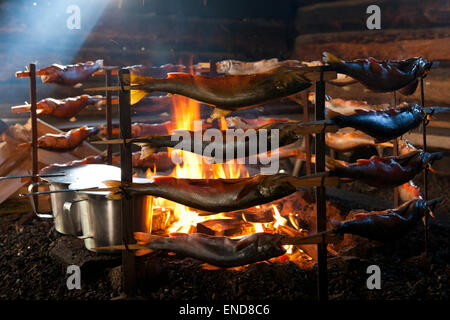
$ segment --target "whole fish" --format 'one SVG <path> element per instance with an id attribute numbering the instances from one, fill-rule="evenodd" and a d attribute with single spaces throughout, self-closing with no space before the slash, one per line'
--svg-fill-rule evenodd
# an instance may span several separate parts
<path id="1" fill-rule="evenodd" d="M 75 160 L 61 164 L 57 164 L 57 163 L 49 165 L 41 169 L 40 173 L 44 172 L 48 169 L 56 167 L 66 167 L 79 165 L 92 164 L 102 164 L 106 163 L 107 159 L 106 155 L 104 154 L 101 154 L 97 155 L 93 155 L 83 158 L 84 159 Z"/>
<path id="2" fill-rule="evenodd" d="M 301 187 L 319 185 L 337 185 L 338 179 L 330 179 L 324 175 L 307 176 L 299 178 L 284 174 L 266 175 L 259 174 L 251 177 L 232 179 L 190 179 L 162 176 L 153 178 L 151 183 L 121 183 L 121 181 L 106 181 L 102 183 L 112 190 L 107 197 L 111 199 L 121 199 L 124 191 L 130 195 L 143 194 L 164 198 L 204 212 L 216 213 L 240 210 L 270 202 L 284 197 L 296 192 L 297 188 Z"/>
<path id="3" fill-rule="evenodd" d="M 409 105 L 404 107 L 375 111 L 356 111 L 356 113 L 352 115 L 339 115 L 330 120 L 326 120 L 331 124 L 335 124 L 342 128 L 347 127 L 351 127 L 367 134 L 375 138 L 377 143 L 391 140 L 404 134 L 410 130 L 415 128 L 422 124 L 424 119 L 427 115 L 422 107 L 418 105 Z"/>
<path id="4" fill-rule="evenodd" d="M 417 87 L 419 78 L 424 77 L 428 74 L 432 66 L 432 62 L 428 62 L 420 57 L 412 58 L 401 60 L 395 60 L 383 61 L 372 58 L 364 59 L 358 59 L 351 61 L 344 61 L 327 52 L 324 52 L 323 62 L 332 65 L 336 71 L 347 75 L 357 80 L 370 90 L 377 92 L 388 92 L 398 90 L 403 94 L 408 95 L 413 94 Z"/>
<path id="5" fill-rule="evenodd" d="M 38 147 L 54 151 L 62 151 L 62 152 L 74 149 L 81 144 L 84 140 L 90 136 L 99 132 L 99 129 L 95 127 L 82 126 L 82 127 L 71 130 L 65 133 L 59 134 L 54 134 L 48 133 L 38 138 Z"/>
<path id="6" fill-rule="evenodd" d="M 437 198 L 429 201 L 421 200 L 411 200 L 394 209 L 388 209 L 384 211 L 376 212 L 360 213 L 356 214 L 352 220 L 343 221 L 338 223 L 338 226 L 334 228 L 333 232 L 342 234 L 347 233 L 364 237 L 372 240 L 383 241 L 389 241 L 397 239 L 404 235 L 417 225 L 417 223 L 439 203 L 444 199 Z"/>
<path id="7" fill-rule="evenodd" d="M 434 161 L 443 158 L 443 152 L 429 153 L 418 151 L 414 151 L 400 156 L 381 157 L 374 156 L 369 159 L 363 159 L 359 160 L 355 163 L 345 165 L 328 157 L 326 159 L 327 166 L 330 170 L 330 174 L 343 178 L 348 178 L 358 180 L 372 186 L 381 187 L 393 187 L 401 185 L 413 179 L 418 173 L 422 171 L 425 166 L 430 166 Z"/>
<path id="8" fill-rule="evenodd" d="M 301 62 L 297 60 L 291 60 L 279 61 L 276 57 L 271 59 L 265 59 L 257 61 L 251 62 L 246 62 L 235 60 L 230 59 L 216 62 L 216 72 L 221 74 L 232 75 L 252 74 L 266 72 L 272 69 L 282 66 L 298 67 L 302 66 Z"/>
<path id="9" fill-rule="evenodd" d="M 211 116 L 212 119 L 223 117 L 234 111 L 243 109 L 269 101 L 294 94 L 303 90 L 311 86 L 311 82 L 305 76 L 305 71 L 297 68 L 285 67 L 279 67 L 266 72 L 248 75 L 241 75 L 212 77 L 201 75 L 193 75 L 186 73 L 169 73 L 167 79 L 157 79 L 130 74 L 131 94 L 131 104 L 135 104 L 151 92 L 167 92 L 173 94 L 179 94 L 199 101 L 214 106 L 215 108 Z"/>
<path id="10" fill-rule="evenodd" d="M 272 150 L 272 146 L 280 147 L 288 145 L 295 142 L 303 137 L 306 133 L 320 133 L 325 129 L 328 131 L 337 131 L 337 127 L 332 125 L 326 127 L 322 124 L 293 122 L 272 122 L 257 128 L 244 130 L 233 132 L 237 138 L 230 139 L 229 130 L 220 130 L 216 129 L 217 137 L 221 136 L 221 141 L 212 141 L 213 139 L 206 139 L 202 132 L 197 132 L 186 130 L 177 130 L 171 135 L 151 135 L 146 137 L 126 139 L 127 143 L 134 143 L 142 146 L 142 155 L 145 157 L 159 149 L 167 147 L 181 149 L 221 160 L 227 159 L 228 160 L 239 158 L 247 157 Z M 125 141 L 122 139 L 96 141 L 92 144 L 121 144 Z M 272 139 L 277 140 L 272 145 Z M 204 152 L 208 149 L 208 153 Z"/>
<path id="11" fill-rule="evenodd" d="M 359 147 L 368 146 L 376 146 L 393 147 L 392 143 L 376 143 L 373 138 L 360 131 L 346 132 L 339 132 L 334 133 L 328 132 L 325 134 L 326 142 L 327 146 L 333 149 L 341 152 L 345 152 Z"/>
<path id="12" fill-rule="evenodd" d="M 55 83 L 63 85 L 73 86 L 81 83 L 86 80 L 90 78 L 93 73 L 99 70 L 103 69 L 103 60 L 98 60 L 94 62 L 90 61 L 83 63 L 79 63 L 72 65 L 64 65 L 54 64 L 44 68 L 36 71 L 36 76 L 41 76 L 42 83 Z"/>
<path id="13" fill-rule="evenodd" d="M 57 118 L 70 118 L 76 115 L 83 109 L 88 105 L 92 105 L 97 106 L 101 104 L 104 97 L 100 96 L 80 95 L 82 96 L 73 97 L 62 99 L 58 99 L 48 98 L 41 100 L 37 103 L 37 114 L 42 115 L 50 115 Z M 31 106 L 29 105 L 22 106 L 16 106 L 11 108 L 12 113 L 30 112 Z"/>
<path id="14" fill-rule="evenodd" d="M 142 76 L 149 76 L 155 78 L 166 78 L 168 73 L 175 72 L 189 72 L 189 68 L 183 65 L 164 64 L 166 65 L 154 66 L 135 65 L 126 67 L 125 69 L 129 69 L 131 73 Z"/>
<path id="15" fill-rule="evenodd" d="M 226 268 L 240 266 L 267 260 L 285 254 L 286 250 L 283 247 L 282 241 L 285 237 L 279 234 L 263 233 L 255 233 L 244 236 L 238 239 L 232 239 L 225 237 L 212 236 L 199 233 L 187 234 L 177 234 L 167 237 L 152 235 L 145 233 L 135 233 L 135 238 L 138 242 L 143 250 L 165 250 L 193 258 L 210 264 L 216 266 Z"/>
<path id="16" fill-rule="evenodd" d="M 149 169 L 159 171 L 165 171 L 173 169 L 177 163 L 181 164 L 183 160 L 176 155 L 171 155 L 167 152 L 160 152 L 152 154 L 146 157 L 142 157 L 141 152 L 134 152 L 132 155 L 132 166 L 135 168 Z M 176 157 L 177 161 L 174 163 L 171 157 Z"/>

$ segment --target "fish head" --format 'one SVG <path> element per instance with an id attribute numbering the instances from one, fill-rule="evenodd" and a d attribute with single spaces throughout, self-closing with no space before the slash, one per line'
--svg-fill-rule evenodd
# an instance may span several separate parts
<path id="1" fill-rule="evenodd" d="M 434 161 L 442 159 L 442 158 L 444 154 L 443 152 L 427 153 L 429 152 L 420 152 L 419 154 L 419 158 L 423 166 L 423 168 L 430 168 Z"/>
<path id="2" fill-rule="evenodd" d="M 60 65 L 52 65 L 41 69 L 36 72 L 36 76 L 40 76 L 43 83 L 46 83 L 58 81 L 60 78 L 60 74 L 62 70 Z"/>
<path id="3" fill-rule="evenodd" d="M 289 183 L 290 176 L 287 174 L 277 174 L 271 175 L 264 176 L 264 180 L 262 182 L 259 187 L 259 191 L 262 196 L 266 199 L 272 199 L 270 198 L 277 199 L 289 195 L 296 191 L 296 188 Z"/>
<path id="4" fill-rule="evenodd" d="M 254 236 L 256 239 L 257 252 L 261 253 L 264 257 L 276 257 L 286 253 L 286 251 L 283 247 L 281 242 L 283 238 L 283 236 L 279 234 L 264 233 L 255 233 Z"/>
<path id="5" fill-rule="evenodd" d="M 216 72 L 219 73 L 227 73 L 231 68 L 232 64 L 232 60 L 225 60 L 217 62 L 216 63 Z"/>
<path id="6" fill-rule="evenodd" d="M 412 104 L 414 105 L 409 105 L 409 109 L 412 114 L 417 122 L 420 122 L 424 120 L 426 116 L 426 115 L 425 111 L 423 107 L 417 104 Z"/>
<path id="7" fill-rule="evenodd" d="M 422 218 L 427 214 L 434 218 L 433 211 L 438 204 L 444 200 L 441 196 L 440 198 L 436 198 L 428 201 L 424 200 L 416 200 L 414 204 L 415 206 L 415 211 L 413 212 L 414 218 L 418 219 Z"/>
<path id="8" fill-rule="evenodd" d="M 416 61 L 417 71 L 418 71 L 417 76 L 420 76 L 425 77 L 429 72 L 432 66 L 433 62 L 429 62 L 422 58 L 423 57 L 418 57 Z"/>

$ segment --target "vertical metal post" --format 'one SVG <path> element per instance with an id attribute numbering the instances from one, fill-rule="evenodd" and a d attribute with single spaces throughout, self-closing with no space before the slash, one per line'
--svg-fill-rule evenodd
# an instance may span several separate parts
<path id="1" fill-rule="evenodd" d="M 428 220 L 428 215 L 425 215 L 424 220 L 424 232 L 425 254 L 427 258 L 429 254 L 429 243 Z M 428 167 L 425 167 L 425 168 L 423 172 L 423 185 L 424 183 L 423 190 L 424 200 L 428 200 Z M 426 116 L 423 121 L 423 151 L 427 153 L 427 137 L 426 128 L 428 120 L 427 121 Z M 424 107 L 424 91 L 423 78 L 420 78 L 421 106 Z"/>
<path id="2" fill-rule="evenodd" d="M 122 68 L 119 72 L 119 83 L 122 88 L 119 93 L 119 107 L 120 129 L 120 137 L 123 139 L 131 138 L 131 119 L 130 96 L 130 90 L 123 89 L 123 87 L 129 85 L 129 70 Z M 122 288 L 127 298 L 135 296 L 136 288 L 135 259 L 133 252 L 125 249 L 122 254 Z M 133 199 L 125 195 L 122 199 L 121 215 L 122 227 L 122 239 L 124 244 L 127 245 L 133 242 L 134 219 L 133 214 Z M 131 143 L 122 143 L 120 151 L 121 177 L 121 182 L 132 182 L 132 168 Z"/>
<path id="3" fill-rule="evenodd" d="M 399 192 L 398 187 L 395 187 L 393 191 L 394 201 L 394 207 L 398 207 L 399 205 Z M 393 141 L 393 156 L 397 156 L 399 155 L 398 142 L 398 138 L 395 138 Z M 393 106 L 394 108 L 397 104 L 396 91 L 394 91 L 393 94 Z"/>
<path id="4" fill-rule="evenodd" d="M 112 91 L 108 90 L 106 90 L 106 128 L 107 130 L 106 135 L 108 140 L 113 138 L 112 137 Z M 110 69 L 106 70 L 105 79 L 105 83 L 107 88 L 111 86 L 112 82 L 111 71 Z M 109 144 L 107 146 L 107 164 L 110 165 L 112 164 L 112 153 L 113 145 Z"/>
<path id="5" fill-rule="evenodd" d="M 30 92 L 31 116 L 31 122 L 32 144 L 32 175 L 33 173 L 32 182 L 35 183 L 39 180 L 35 175 L 39 174 L 38 173 L 38 154 L 37 141 L 38 137 L 37 126 L 37 108 L 36 85 L 36 64 L 30 64 L 29 67 Z M 39 212 L 38 196 L 34 194 L 33 199 L 34 203 L 36 212 Z M 37 191 L 36 189 L 32 192 Z"/>
<path id="6" fill-rule="evenodd" d="M 327 267 L 327 244 L 323 242 L 317 245 L 318 267 L 318 298 L 322 301 L 328 300 L 328 290 Z M 325 186 L 315 187 L 316 193 L 316 208 L 317 232 L 325 231 L 326 229 L 327 218 L 326 213 L 326 201 Z M 316 121 L 325 119 L 325 83 L 323 79 L 323 70 L 321 67 L 320 80 L 316 82 L 316 93 L 315 119 Z M 316 134 L 315 142 L 316 156 L 316 173 L 323 172 L 325 171 L 325 133 Z"/>
<path id="7" fill-rule="evenodd" d="M 306 156 L 305 163 L 306 175 L 311 175 L 311 135 L 307 133 L 304 137 L 305 141 L 305 152 Z M 303 101 L 304 99 L 303 108 L 303 122 L 305 123 L 309 122 L 309 102 L 308 98 L 309 92 L 308 90 L 304 90 L 303 93 Z M 312 188 L 308 188 L 308 191 L 311 196 L 312 193 Z"/>

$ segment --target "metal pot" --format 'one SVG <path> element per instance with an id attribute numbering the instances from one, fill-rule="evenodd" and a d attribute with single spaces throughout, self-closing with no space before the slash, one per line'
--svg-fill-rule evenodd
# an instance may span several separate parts
<path id="1" fill-rule="evenodd" d="M 51 191 L 60 190 L 68 190 L 70 185 L 82 181 L 86 188 L 96 186 L 102 181 L 110 179 L 120 179 L 120 168 L 108 165 L 96 164 L 89 164 L 85 165 L 58 167 L 53 167 L 45 170 L 45 174 L 63 174 L 63 176 L 42 178 L 45 181 L 29 185 L 30 192 L 36 187 L 42 185 L 48 185 Z M 30 196 L 31 205 L 36 215 L 41 218 L 52 218 L 54 221 L 55 229 L 62 234 L 78 236 L 82 236 L 81 217 L 81 212 L 77 210 L 78 206 L 74 206 L 72 210 L 72 205 L 83 200 L 77 192 L 62 192 L 50 194 L 52 213 L 42 213 L 37 211 L 35 207 L 33 196 Z"/>
<path id="2" fill-rule="evenodd" d="M 96 251 L 92 248 L 107 246 L 118 245 L 122 244 L 122 234 L 121 211 L 122 209 L 121 200 L 112 200 L 105 197 L 109 192 L 83 191 L 79 191 L 78 194 L 82 201 L 78 201 L 72 206 L 77 208 L 77 212 L 80 212 L 82 235 L 78 237 L 83 239 L 86 248 L 91 251 Z M 151 232 L 151 225 L 147 222 L 148 214 L 147 209 L 151 196 L 133 196 L 134 231 L 139 232 Z M 71 184 L 70 189 L 80 189 L 85 188 L 85 184 Z M 148 182 L 151 180 L 140 178 L 133 178 L 133 182 Z M 114 250 L 108 251 L 102 250 L 102 252 L 119 252 Z"/>

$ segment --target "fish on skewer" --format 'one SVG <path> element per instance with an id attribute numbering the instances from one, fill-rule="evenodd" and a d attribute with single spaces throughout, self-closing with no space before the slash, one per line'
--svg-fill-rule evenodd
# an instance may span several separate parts
<path id="1" fill-rule="evenodd" d="M 372 58 L 364 59 L 358 59 L 351 61 L 344 61 L 329 53 L 323 52 L 323 62 L 329 64 L 338 72 L 348 75 L 357 80 L 370 90 L 377 92 L 388 92 L 397 90 L 404 95 L 410 95 L 414 93 L 417 87 L 419 78 L 424 77 L 428 74 L 432 66 L 432 62 L 428 62 L 420 57 L 412 58 L 401 60 L 389 60 L 383 61 Z"/>
<path id="2" fill-rule="evenodd" d="M 81 144 L 84 140 L 93 135 L 99 133 L 99 128 L 94 127 L 82 126 L 82 127 L 71 130 L 65 133 L 58 134 L 54 134 L 48 133 L 38 138 L 38 147 L 54 151 L 59 151 L 63 152 L 74 149 Z"/>
<path id="3" fill-rule="evenodd" d="M 82 159 L 72 161 L 60 164 L 55 163 L 42 168 L 40 172 L 42 173 L 51 168 L 58 167 L 66 167 L 79 165 L 92 164 L 102 164 L 106 163 L 107 159 L 106 155 L 107 154 L 103 153 L 101 154 L 88 156 Z"/>
<path id="4" fill-rule="evenodd" d="M 206 148 L 212 153 L 207 155 L 220 160 L 227 159 L 231 154 L 234 158 L 243 157 L 247 157 L 271 150 L 272 146 L 272 139 L 277 139 L 276 145 L 279 147 L 285 146 L 295 142 L 303 137 L 306 133 L 319 133 L 325 130 L 333 132 L 338 130 L 337 126 L 330 125 L 325 127 L 323 124 L 309 123 L 305 124 L 298 122 L 287 122 L 281 123 L 273 122 L 248 131 L 243 130 L 240 133 L 236 132 L 237 139 L 232 141 L 227 140 L 227 130 L 218 131 L 222 138 L 221 143 L 216 142 L 216 150 L 211 147 L 213 142 L 204 138 L 201 133 L 187 130 L 177 130 L 171 135 L 160 136 L 156 135 L 151 135 L 147 137 L 125 139 L 118 139 L 98 141 L 93 142 L 93 144 L 113 144 L 134 143 L 142 146 L 142 155 L 145 157 L 160 148 L 170 147 L 171 148 L 179 148 L 202 155 L 205 155 Z M 185 137 L 190 139 L 190 145 L 181 143 L 180 139 L 184 139 Z M 261 150 L 262 145 L 266 148 Z M 239 154 L 243 151 L 244 154 Z"/>
<path id="5" fill-rule="evenodd" d="M 419 126 L 428 115 L 427 113 L 430 109 L 432 113 L 432 108 L 424 108 L 418 105 L 408 105 L 403 107 L 374 111 L 360 111 L 356 110 L 356 113 L 352 115 L 338 115 L 329 120 L 324 120 L 329 123 L 337 125 L 342 128 L 349 127 L 356 129 L 365 133 L 376 139 L 376 142 L 383 142 L 394 139 Z"/>
<path id="6" fill-rule="evenodd" d="M 91 96 L 86 94 L 80 96 L 61 99 L 46 98 L 37 102 L 37 115 L 49 115 L 53 116 L 57 118 L 70 118 L 78 114 L 84 108 L 89 105 L 99 106 L 102 102 L 103 96 Z M 31 108 L 31 105 L 24 105 L 18 106 L 11 107 L 11 112 L 16 113 L 29 112 Z"/>
<path id="7" fill-rule="evenodd" d="M 225 119 L 227 124 L 228 128 L 233 128 L 246 129 L 257 128 L 271 123 L 278 122 L 278 123 L 285 122 L 291 122 L 292 120 L 285 118 L 270 118 L 252 119 L 244 118 L 236 116 L 234 117 L 229 117 Z"/>
<path id="8" fill-rule="evenodd" d="M 216 213 L 240 210 L 277 200 L 296 192 L 297 188 L 320 185 L 337 185 L 339 179 L 321 174 L 306 176 L 299 178 L 284 174 L 264 175 L 259 174 L 251 177 L 232 179 L 190 179 L 169 177 L 165 176 L 155 177 L 148 183 L 121 183 L 121 181 L 103 181 L 110 193 L 106 196 L 111 199 L 121 199 L 124 192 L 129 195 L 144 194 L 167 199 L 201 211 L 205 213 Z"/>
<path id="9" fill-rule="evenodd" d="M 80 84 L 91 77 L 93 73 L 102 69 L 103 69 L 103 60 L 98 60 L 94 62 L 92 60 L 85 63 L 79 63 L 71 65 L 67 65 L 53 64 L 49 66 L 36 71 L 36 76 L 40 76 L 43 83 L 54 83 L 64 85 L 72 86 Z"/>
<path id="10" fill-rule="evenodd" d="M 173 94 L 179 94 L 213 106 L 214 110 L 210 118 L 213 119 L 224 117 L 234 111 L 243 109 L 269 101 L 275 100 L 282 97 L 288 96 L 301 91 L 311 86 L 311 81 L 304 75 L 308 72 L 297 68 L 285 67 L 279 67 L 262 73 L 247 75 L 224 76 L 212 77 L 201 75 L 193 75 L 186 73 L 169 73 L 167 79 L 158 79 L 130 74 L 131 96 L 130 104 L 135 104 L 151 92 L 167 92 Z"/>
<path id="11" fill-rule="evenodd" d="M 372 240 L 383 241 L 391 241 L 399 238 L 411 230 L 428 212 L 430 215 L 435 206 L 443 200 L 443 198 L 438 198 L 428 201 L 420 199 L 411 200 L 394 209 L 389 209 L 382 211 L 363 213 L 357 213 L 352 219 L 341 222 L 333 222 L 338 225 L 331 231 L 340 234 L 348 233 L 364 237 Z"/>
<path id="12" fill-rule="evenodd" d="M 393 147 L 392 143 L 388 142 L 380 143 L 376 143 L 374 139 L 366 134 L 360 131 L 345 132 L 339 131 L 334 133 L 328 132 L 325 135 L 326 140 L 326 145 L 331 148 L 337 151 L 344 152 L 349 151 L 356 148 L 366 146 L 374 146 Z"/>
<path id="13" fill-rule="evenodd" d="M 443 152 L 430 153 L 419 151 L 413 151 L 404 155 L 398 156 L 380 157 L 374 156 L 369 159 L 359 159 L 356 163 L 348 164 L 344 164 L 326 156 L 326 164 L 329 169 L 330 175 L 342 178 L 346 178 L 358 180 L 375 187 L 395 187 L 403 184 L 411 180 L 426 167 L 430 166 L 433 162 L 443 157 Z"/>
<path id="14" fill-rule="evenodd" d="M 236 239 L 219 236 L 212 236 L 198 233 L 190 234 L 177 234 L 167 237 L 152 235 L 140 232 L 133 233 L 138 244 L 127 245 L 130 249 L 137 250 L 136 255 L 146 254 L 154 250 L 166 250 L 194 258 L 212 265 L 225 268 L 245 265 L 266 260 L 283 255 L 286 251 L 282 246 L 286 244 L 297 244 L 312 242 L 307 240 L 313 239 L 317 240 L 324 239 L 326 235 L 337 234 L 352 234 L 379 241 L 392 241 L 405 235 L 428 213 L 443 199 L 439 198 L 430 201 L 418 200 L 412 200 L 397 208 L 378 212 L 359 213 L 352 219 L 341 222 L 333 221 L 336 227 L 331 230 L 314 235 L 303 237 L 295 237 L 278 234 L 266 233 L 255 233 Z M 116 246 L 100 247 L 93 249 L 97 251 L 116 249 L 125 250 L 124 244 Z"/>
<path id="15" fill-rule="evenodd" d="M 296 67 L 302 66 L 301 62 L 297 60 L 291 60 L 279 61 L 276 57 L 271 59 L 265 59 L 253 62 L 246 62 L 235 60 L 229 59 L 216 62 L 216 72 L 220 74 L 232 75 L 253 74 L 259 73 L 266 72 L 272 69 L 283 66 Z"/>

